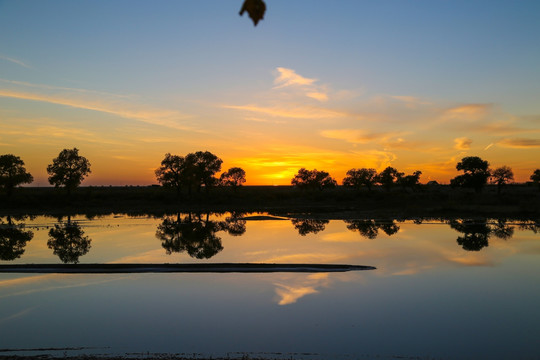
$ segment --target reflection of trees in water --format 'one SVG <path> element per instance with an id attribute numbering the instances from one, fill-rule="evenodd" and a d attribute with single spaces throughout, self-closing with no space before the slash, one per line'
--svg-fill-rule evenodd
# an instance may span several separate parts
<path id="1" fill-rule="evenodd" d="M 291 221 L 295 228 L 302 237 L 310 233 L 316 234 L 317 233 L 325 230 L 325 226 L 330 222 L 328 220 L 316 219 L 292 219 Z"/>
<path id="2" fill-rule="evenodd" d="M 162 246 L 166 251 L 167 254 L 186 252 L 189 256 L 199 259 L 207 259 L 212 257 L 223 250 L 221 239 L 215 234 L 220 231 L 225 231 L 234 236 L 239 236 L 245 233 L 246 229 L 246 221 L 240 217 L 238 213 L 233 213 L 223 221 L 215 221 L 209 219 L 209 212 L 206 215 L 190 213 L 183 217 L 178 213 L 176 217 L 166 217 L 157 228 L 156 237 L 162 241 Z"/>
<path id="3" fill-rule="evenodd" d="M 480 220 L 451 220 L 449 223 L 451 228 L 463 234 L 463 236 L 458 236 L 457 242 L 464 250 L 471 251 L 479 251 L 485 247 L 489 246 L 489 238 L 492 236 L 505 240 L 510 239 L 513 235 L 514 231 L 514 227 L 506 224 L 506 220 L 501 219 L 494 223 L 490 223 L 485 219 Z"/>
<path id="4" fill-rule="evenodd" d="M 232 212 L 230 216 L 226 218 L 224 223 L 221 223 L 222 228 L 229 233 L 229 235 L 235 236 L 239 236 L 243 235 L 246 231 L 246 220 L 241 217 L 245 214 L 238 212 Z"/>
<path id="5" fill-rule="evenodd" d="M 0 222 L 0 260 L 10 261 L 19 258 L 24 253 L 25 249 L 26 243 L 32 239 L 35 234 L 31 231 L 24 231 L 24 224 L 15 224 L 9 215 L 7 218 L 7 224 Z"/>
<path id="6" fill-rule="evenodd" d="M 519 229 L 522 230 L 528 230 L 533 232 L 536 234 L 540 232 L 540 222 L 524 222 L 519 225 Z"/>
<path id="7" fill-rule="evenodd" d="M 84 236 L 84 232 L 78 224 L 74 222 L 71 222 L 71 218 L 68 216 L 67 223 L 59 225 L 58 224 L 49 230 L 49 239 L 47 243 L 48 247 L 53 250 L 53 253 L 58 256 L 63 263 L 73 263 L 75 264 L 79 262 L 79 257 L 87 254 L 91 246 L 91 240 L 88 236 Z"/>
<path id="8" fill-rule="evenodd" d="M 385 221 L 369 219 L 364 219 L 362 220 L 345 220 L 348 229 L 352 231 L 357 231 L 363 236 L 370 239 L 375 239 L 378 235 L 379 230 L 381 230 L 385 233 L 390 236 L 395 234 L 399 231 L 400 227 L 393 221 Z"/>

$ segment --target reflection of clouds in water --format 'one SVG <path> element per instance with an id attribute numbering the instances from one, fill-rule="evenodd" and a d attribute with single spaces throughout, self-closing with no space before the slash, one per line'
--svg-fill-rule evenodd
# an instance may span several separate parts
<path id="1" fill-rule="evenodd" d="M 462 265 L 469 266 L 493 266 L 497 265 L 493 262 L 493 260 L 488 259 L 483 256 L 473 256 L 477 254 L 468 255 L 467 253 L 468 256 L 461 256 L 449 257 L 448 260 L 455 263 Z"/>
<path id="2" fill-rule="evenodd" d="M 334 263 L 342 261 L 348 258 L 347 254 L 343 254 L 313 253 L 301 253 L 297 254 L 292 254 L 280 256 L 275 257 L 264 260 L 264 262 L 273 263 L 330 263 Z"/>
<path id="3" fill-rule="evenodd" d="M 370 240 L 364 237 L 360 237 L 350 231 L 345 231 L 347 232 L 341 232 L 325 233 L 319 238 L 323 241 L 328 242 L 363 242 L 368 241 Z"/>
<path id="4" fill-rule="evenodd" d="M 47 274 L 45 275 L 40 275 L 0 281 L 0 288 L 2 291 L 2 295 L 0 295 L 0 299 L 15 296 L 19 296 L 42 292 L 59 290 L 62 289 L 83 287 L 106 283 L 125 279 L 127 276 L 99 276 L 96 280 L 95 276 L 89 277 L 85 275 L 61 274 Z M 35 286 L 29 289 L 28 284 L 35 284 Z M 10 289 L 14 291 L 10 293 L 5 293 Z M 22 289 L 17 288 L 22 286 Z"/>
<path id="5" fill-rule="evenodd" d="M 163 254 L 164 252 L 162 248 L 148 251 L 137 254 L 122 257 L 112 261 L 108 262 L 109 263 L 163 263 Z"/>
<path id="6" fill-rule="evenodd" d="M 328 287 L 330 282 L 328 277 L 329 273 L 316 273 L 308 276 L 295 284 L 287 285 L 280 283 L 275 283 L 276 289 L 276 293 L 278 296 L 278 305 L 287 305 L 296 303 L 298 299 L 310 294 L 314 294 L 320 291 L 316 288 L 324 287 Z"/>
<path id="7" fill-rule="evenodd" d="M 37 306 L 33 306 L 35 307 L 31 307 L 10 315 L 1 319 L 0 320 L 0 324 L 2 324 L 11 320 L 16 319 L 22 317 L 31 312 L 37 308 Z"/>

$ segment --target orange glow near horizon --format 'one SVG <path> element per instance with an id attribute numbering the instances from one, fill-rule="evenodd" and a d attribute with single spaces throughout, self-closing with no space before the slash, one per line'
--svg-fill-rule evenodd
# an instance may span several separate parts
<path id="1" fill-rule="evenodd" d="M 406 174 L 411 174 L 416 170 L 423 171 L 419 181 L 424 184 L 429 181 L 434 180 L 441 184 L 448 184 L 452 178 L 460 174 L 455 168 L 456 162 L 444 164 L 425 164 L 409 169 L 397 162 L 389 164 L 361 163 L 347 163 L 346 158 L 335 158 L 334 164 L 330 164 L 328 159 L 320 162 L 312 159 L 295 156 L 294 160 L 277 157 L 273 159 L 260 157 L 239 159 L 231 162 L 224 162 L 221 171 L 216 176 L 232 167 L 242 167 L 246 172 L 246 186 L 291 185 L 291 180 L 301 167 L 311 170 L 315 169 L 327 171 L 340 185 L 347 171 L 353 168 L 375 168 L 379 173 L 387 166 L 391 166 Z M 153 172 L 158 168 L 160 161 L 155 161 L 155 167 L 150 166 L 147 162 L 141 163 L 119 160 L 107 163 L 92 161 L 92 173 L 83 181 L 82 186 L 111 186 L 139 185 L 144 186 L 158 183 Z M 45 169 L 46 165 L 41 168 L 26 165 L 27 170 L 34 175 L 34 183 L 25 186 L 49 186 Z M 513 168 L 516 183 L 523 183 L 528 181 L 534 169 L 520 168 Z M 493 169 L 501 165 L 492 166 Z"/>

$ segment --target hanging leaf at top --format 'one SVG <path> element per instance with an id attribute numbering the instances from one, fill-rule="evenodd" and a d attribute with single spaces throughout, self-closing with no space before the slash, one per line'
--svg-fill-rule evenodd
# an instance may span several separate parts
<path id="1" fill-rule="evenodd" d="M 239 14 L 242 16 L 245 11 L 247 11 L 249 16 L 252 20 L 255 27 L 259 21 L 263 19 L 266 8 L 264 1 L 260 0 L 245 0 L 243 4 Z"/>

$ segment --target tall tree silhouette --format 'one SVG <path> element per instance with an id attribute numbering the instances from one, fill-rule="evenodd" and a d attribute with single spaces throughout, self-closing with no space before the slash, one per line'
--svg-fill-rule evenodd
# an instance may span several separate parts
<path id="1" fill-rule="evenodd" d="M 164 158 L 161 162 L 161 166 L 155 170 L 155 174 L 157 179 L 159 183 L 166 187 L 171 187 L 176 189 L 178 195 L 179 195 L 183 184 L 188 184 L 188 180 L 186 178 L 186 165 L 184 157 L 167 153 Z"/>
<path id="2" fill-rule="evenodd" d="M 24 224 L 14 224 L 10 216 L 7 216 L 7 224 L 1 223 L 0 226 L 0 260 L 8 261 L 17 259 L 24 253 L 25 249 L 26 243 L 32 239 L 35 234 L 31 231 L 24 231 Z"/>
<path id="3" fill-rule="evenodd" d="M 418 170 L 411 175 L 405 175 L 402 173 L 398 173 L 398 177 L 396 181 L 397 184 L 402 185 L 403 189 L 410 188 L 411 190 L 415 190 L 419 185 L 419 179 L 422 172 Z"/>
<path id="4" fill-rule="evenodd" d="M 336 180 L 331 177 L 328 172 L 324 171 L 320 171 L 316 169 L 312 170 L 308 170 L 304 168 L 301 168 L 291 181 L 291 184 L 299 188 L 304 189 L 315 189 L 322 190 L 326 188 L 331 188 L 337 186 Z"/>
<path id="5" fill-rule="evenodd" d="M 506 166 L 502 166 L 494 170 L 491 174 L 491 181 L 497 185 L 497 191 L 499 195 L 503 186 L 514 179 L 514 175 L 512 170 L 510 167 Z"/>
<path id="6" fill-rule="evenodd" d="M 462 171 L 465 173 L 457 176 L 451 180 L 451 185 L 453 186 L 473 188 L 478 194 L 486 184 L 490 176 L 489 163 L 477 156 L 464 157 L 460 162 L 457 163 L 456 168 L 458 171 Z"/>
<path id="7" fill-rule="evenodd" d="M 530 177 L 531 182 L 532 181 L 539 186 L 539 190 L 540 188 L 540 169 L 536 169 Z"/>
<path id="8" fill-rule="evenodd" d="M 229 169 L 225 172 L 221 174 L 220 179 L 220 184 L 223 186 L 228 186 L 232 187 L 235 192 L 239 186 L 243 186 L 241 185 L 246 182 L 246 175 L 245 171 L 241 168 L 237 167 L 234 167 Z"/>
<path id="9" fill-rule="evenodd" d="M 185 158 L 186 166 L 186 176 L 191 179 L 190 184 L 192 183 L 199 193 L 203 185 L 207 193 L 211 187 L 218 183 L 218 179 L 213 176 L 221 170 L 221 165 L 223 160 L 210 152 L 206 151 L 199 151 L 197 152 L 187 154 Z"/>
<path id="10" fill-rule="evenodd" d="M 53 159 L 53 163 L 47 166 L 47 171 L 49 175 L 48 182 L 56 187 L 64 186 L 66 189 L 69 195 L 71 191 L 78 187 L 84 179 L 86 177 L 91 173 L 90 162 L 84 157 L 79 155 L 77 147 L 72 149 L 65 149 L 60 152 L 57 158 Z"/>
<path id="11" fill-rule="evenodd" d="M 9 197 L 11 195 L 14 188 L 21 184 L 30 183 L 34 180 L 31 174 L 27 172 L 24 166 L 24 161 L 19 157 L 12 154 L 0 155 L 0 187 L 4 189 Z"/>
<path id="12" fill-rule="evenodd" d="M 376 176 L 376 182 L 380 184 L 388 191 L 392 188 L 399 178 L 403 176 L 403 173 L 397 171 L 395 168 L 389 166 L 386 168 L 380 173 Z"/>
<path id="13" fill-rule="evenodd" d="M 346 176 L 343 180 L 343 186 L 359 189 L 365 185 L 370 192 L 372 190 L 372 186 L 376 183 L 377 177 L 377 173 L 375 169 L 370 168 L 368 169 L 364 168 L 358 169 L 354 168 L 347 171 Z"/>
<path id="14" fill-rule="evenodd" d="M 62 262 L 75 264 L 79 262 L 79 257 L 87 254 L 91 247 L 91 240 L 88 236 L 84 236 L 85 233 L 77 223 L 71 222 L 71 218 L 69 215 L 67 222 L 59 225 L 57 224 L 49 230 L 49 239 L 47 243 L 48 247 L 53 250 L 53 253 L 59 257 Z"/>

